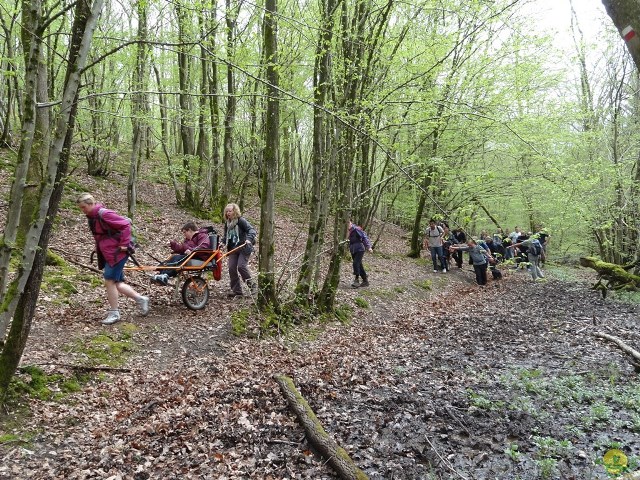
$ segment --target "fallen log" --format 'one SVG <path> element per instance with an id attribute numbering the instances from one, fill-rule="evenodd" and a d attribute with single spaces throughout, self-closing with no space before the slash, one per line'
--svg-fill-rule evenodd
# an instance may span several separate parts
<path id="1" fill-rule="evenodd" d="M 625 267 L 615 264 L 602 261 L 594 257 L 581 257 L 580 262 L 581 266 L 593 269 L 599 274 L 599 281 L 594 285 L 593 289 L 601 291 L 605 298 L 607 289 L 619 290 L 634 291 L 640 289 L 640 276 L 632 274 L 625 270 Z M 607 284 L 603 285 L 601 280 L 605 280 Z"/>
<path id="2" fill-rule="evenodd" d="M 337 444 L 323 428 L 307 401 L 302 396 L 295 386 L 292 379 L 284 375 L 275 375 L 274 378 L 280 387 L 291 408 L 297 416 L 300 423 L 303 427 L 310 443 L 328 462 L 341 479 L 350 480 L 368 480 L 368 476 L 363 471 L 358 468 L 345 450 Z"/>
<path id="3" fill-rule="evenodd" d="M 622 350 L 629 355 L 635 359 L 635 361 L 632 360 L 631 363 L 633 365 L 636 372 L 640 373 L 640 352 L 637 351 L 623 342 L 622 340 L 617 337 L 601 332 L 596 332 L 594 335 L 597 337 L 607 340 L 615 344 Z"/>

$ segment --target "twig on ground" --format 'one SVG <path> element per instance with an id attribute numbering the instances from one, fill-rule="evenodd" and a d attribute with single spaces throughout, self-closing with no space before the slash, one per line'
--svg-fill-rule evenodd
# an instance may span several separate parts
<path id="1" fill-rule="evenodd" d="M 47 363 L 38 363 L 35 365 L 41 366 L 45 366 L 47 365 L 68 368 L 76 370 L 95 371 L 106 371 L 127 373 L 131 372 L 131 369 L 127 368 L 106 367 L 96 366 L 88 366 L 71 364 L 61 363 L 45 362 Z"/>
<path id="2" fill-rule="evenodd" d="M 426 434 L 425 438 L 427 442 L 430 446 L 433 451 L 436 455 L 449 470 L 460 478 L 464 480 L 468 480 L 468 479 L 457 471 L 438 451 L 430 440 Z"/>
<path id="3" fill-rule="evenodd" d="M 65 260 L 73 264 L 92 271 L 98 273 L 103 273 L 97 268 L 83 263 L 71 258 L 72 255 L 78 256 L 76 254 L 72 254 L 62 249 L 55 247 L 48 247 L 53 251 L 57 252 L 64 255 Z"/>
<path id="4" fill-rule="evenodd" d="M 611 342 L 615 344 L 622 350 L 633 358 L 635 360 L 630 360 L 630 362 L 634 367 L 635 371 L 640 373 L 640 352 L 637 351 L 629 346 L 617 337 L 601 332 L 596 332 L 594 335 L 599 338 L 602 338 Z"/>

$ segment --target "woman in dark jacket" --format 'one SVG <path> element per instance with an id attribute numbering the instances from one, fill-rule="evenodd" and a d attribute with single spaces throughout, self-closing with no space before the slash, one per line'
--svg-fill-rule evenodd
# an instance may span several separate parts
<path id="1" fill-rule="evenodd" d="M 223 240 L 228 252 L 238 248 L 237 250 L 227 256 L 231 291 L 227 296 L 234 297 L 243 295 L 241 282 L 239 276 L 246 283 L 252 293 L 256 292 L 256 285 L 251 278 L 252 277 L 248 267 L 248 261 L 250 256 L 253 251 L 256 240 L 257 233 L 255 229 L 241 214 L 239 206 L 234 203 L 229 203 L 224 210 L 224 229 Z M 244 245 L 243 249 L 238 247 Z"/>
<path id="2" fill-rule="evenodd" d="M 354 280 L 351 285 L 354 288 L 365 287 L 369 286 L 368 277 L 362 263 L 363 258 L 366 251 L 372 252 L 372 246 L 368 237 L 362 228 L 355 224 L 349 221 L 348 228 L 349 249 L 352 257 Z M 362 283 L 360 282 L 360 278 L 362 278 Z"/>

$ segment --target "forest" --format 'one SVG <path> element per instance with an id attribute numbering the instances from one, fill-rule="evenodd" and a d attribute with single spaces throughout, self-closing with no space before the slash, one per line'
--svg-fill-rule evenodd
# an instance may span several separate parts
<path id="1" fill-rule="evenodd" d="M 243 478 L 545 478 L 591 478 L 628 472 L 637 467 L 640 395 L 634 375 L 637 335 L 637 311 L 623 301 L 640 286 L 640 143 L 637 138 L 640 115 L 640 1 L 606 0 L 597 37 L 590 34 L 575 0 L 565 1 L 572 22 L 561 47 L 553 31 L 530 27 L 545 21 L 534 0 L 363 0 L 183 2 L 88 0 L 0 0 L 0 385 L 0 455 L 15 462 L 15 469 L 0 467 L 0 478 Z M 257 250 L 251 261 L 258 288 L 255 295 L 237 302 L 222 299 L 221 284 L 211 281 L 212 301 L 199 315 L 184 312 L 168 291 L 150 287 L 142 276 L 133 282 L 151 297 L 151 318 L 143 323 L 125 308 L 126 320 L 105 335 L 96 319 L 106 299 L 98 270 L 90 264 L 91 236 L 74 200 L 85 191 L 132 220 L 147 262 L 168 253 L 166 244 L 187 220 L 220 228 L 224 206 L 235 202 L 258 229 Z M 435 279 L 421 245 L 430 218 L 475 235 L 483 231 L 549 231 L 548 281 L 529 294 L 525 273 L 506 267 L 504 280 L 478 292 L 470 283 L 468 267 Z M 591 405 L 592 422 L 572 437 L 574 448 L 548 440 L 564 436 L 545 425 L 555 413 L 569 429 L 572 402 L 539 419 L 531 412 L 557 393 L 558 358 L 569 359 L 580 341 L 600 344 L 586 366 L 571 362 L 568 382 L 586 389 L 585 382 L 611 382 L 594 395 L 570 401 Z M 286 386 L 299 390 L 342 441 L 332 446 L 355 456 L 349 465 L 321 460 L 341 457 L 294 438 L 294 419 L 286 419 Z M 349 289 L 350 260 L 346 238 L 349 219 L 362 226 L 373 242 L 373 253 L 364 257 L 373 279 L 370 291 Z M 61 379 L 72 378 L 87 403 L 28 397 L 39 375 L 58 378 L 54 391 L 62 393 Z M 506 345 L 537 358 L 552 352 L 539 367 L 514 358 L 513 369 L 500 375 L 492 371 Z M 396 416 L 392 423 L 422 437 L 415 441 L 396 432 L 379 433 L 363 420 L 391 410 Z M 87 357 L 88 345 L 106 335 L 107 349 L 118 362 Z M 45 441 L 18 420 L 23 417 L 50 422 L 51 438 Z M 603 467 L 603 454 L 626 449 L 630 460 L 619 470 Z M 519 325 L 511 305 L 520 301 L 542 324 Z M 78 438 L 77 426 L 88 420 L 77 412 L 94 408 L 101 413 Z M 365 397 L 376 391 L 373 411 L 359 407 L 346 391 Z M 519 387 L 540 397 L 502 412 L 515 401 Z M 442 323 L 443 316 L 457 318 L 459 338 L 442 336 L 453 324 Z M 446 406 L 430 404 L 415 391 L 444 396 Z M 549 335 L 572 331 L 575 340 L 550 342 Z M 482 403 L 498 390 L 514 397 Z M 422 341 L 433 334 L 433 350 L 423 351 Z M 604 421 L 621 408 L 620 425 Z M 208 371 L 226 375 L 227 381 L 207 378 Z M 502 333 L 490 319 L 506 318 Z M 481 392 L 475 380 L 486 379 L 489 390 Z M 448 358 L 447 347 L 460 348 L 455 359 Z M 491 346 L 472 346 L 473 335 Z M 266 368 L 259 374 L 244 359 Z M 170 427 L 179 415 L 193 418 Z M 439 370 L 423 360 L 443 361 Z M 472 433 L 487 428 L 481 442 Z M 114 443 L 103 443 L 110 427 Z M 47 458 L 49 445 L 62 446 Z M 214 331 L 211 319 L 224 319 Z M 98 456 L 86 453 L 99 444 Z M 530 337 L 531 352 L 521 344 Z"/>

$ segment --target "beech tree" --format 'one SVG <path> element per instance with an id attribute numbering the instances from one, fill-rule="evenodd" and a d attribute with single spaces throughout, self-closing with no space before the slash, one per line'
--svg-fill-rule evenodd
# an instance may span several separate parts
<path id="1" fill-rule="evenodd" d="M 278 44 L 277 39 L 277 0 L 266 0 L 265 7 L 263 31 L 264 45 L 264 56 L 266 64 L 266 88 L 268 97 L 264 130 L 264 151 L 262 168 L 261 201 L 261 210 L 259 240 L 261 246 L 259 254 L 259 304 L 264 309 L 267 305 L 276 306 L 274 247 L 274 217 L 276 177 L 279 160 L 280 135 L 279 108 Z"/>
<path id="2" fill-rule="evenodd" d="M 628 50 L 638 70 L 640 70 L 640 36 L 640 2 L 637 0 L 602 0 L 602 3 L 615 26 L 625 41 Z"/>
<path id="3" fill-rule="evenodd" d="M 66 73 L 59 110 L 56 115 L 55 129 L 46 160 L 46 173 L 39 187 L 38 203 L 30 215 L 21 215 L 24 206 L 21 200 L 25 185 L 24 181 L 30 162 L 41 160 L 33 156 L 39 151 L 33 150 L 36 120 L 36 93 L 39 71 L 38 65 L 39 51 L 48 22 L 42 13 L 42 6 L 39 0 L 25 0 L 24 9 L 29 9 L 31 15 L 24 19 L 22 27 L 29 41 L 25 75 L 24 115 L 19 160 L 12 188 L 9 212 L 1 244 L 2 255 L 0 267 L 0 277 L 3 285 L 8 285 L 9 259 L 16 254 L 22 255 L 17 274 L 11 281 L 9 289 L 4 287 L 0 292 L 0 334 L 2 338 L 0 360 L 0 401 L 5 398 L 10 381 L 18 365 L 28 338 L 39 292 L 51 230 L 62 197 L 63 179 L 66 171 L 76 112 L 80 74 L 86 63 L 95 27 L 103 5 L 102 0 L 96 0 L 91 4 L 79 1 L 75 7 L 73 24 L 71 29 Z M 21 252 L 15 252 L 15 232 L 21 228 L 28 232 Z M 17 218 L 28 219 L 29 223 L 25 225 L 18 222 Z"/>

